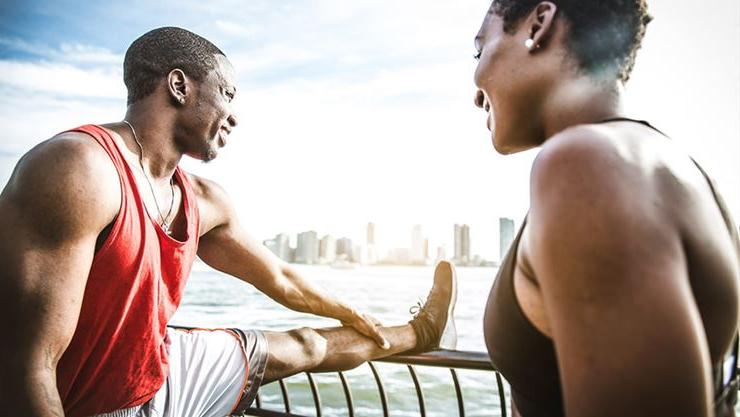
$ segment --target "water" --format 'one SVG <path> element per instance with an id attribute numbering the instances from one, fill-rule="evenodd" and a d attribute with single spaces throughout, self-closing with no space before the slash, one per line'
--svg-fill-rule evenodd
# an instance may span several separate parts
<path id="1" fill-rule="evenodd" d="M 318 327 L 338 326 L 337 321 L 291 311 L 281 306 L 243 282 L 210 269 L 202 264 L 196 264 L 185 292 L 182 304 L 171 323 L 177 325 L 201 327 L 237 327 L 281 331 L 303 326 Z M 432 281 L 433 267 L 360 267 L 350 270 L 341 270 L 323 266 L 295 266 L 304 276 L 361 311 L 369 313 L 387 325 L 403 324 L 411 318 L 408 309 L 428 293 Z M 458 300 L 455 315 L 458 331 L 458 350 L 485 351 L 482 333 L 482 317 L 486 299 L 496 272 L 495 268 L 458 268 Z M 500 416 L 496 381 L 493 372 L 459 370 L 467 416 Z M 426 401 L 427 415 L 441 417 L 457 415 L 457 403 L 450 373 L 447 369 L 417 367 Z M 412 380 L 406 367 L 402 365 L 378 363 L 378 369 L 385 383 L 392 416 L 419 416 L 419 407 Z M 363 365 L 346 373 L 352 389 L 356 415 L 369 417 L 382 416 L 379 395 L 369 366 Z M 322 398 L 322 413 L 330 417 L 347 415 L 343 391 L 336 373 L 315 375 Z M 305 415 L 316 415 L 306 375 L 298 375 L 287 379 L 293 411 Z M 279 387 L 274 383 L 260 389 L 264 408 L 283 410 Z"/>

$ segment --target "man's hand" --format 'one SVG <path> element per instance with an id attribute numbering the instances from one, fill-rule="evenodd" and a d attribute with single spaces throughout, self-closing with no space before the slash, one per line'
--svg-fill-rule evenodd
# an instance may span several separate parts
<path id="1" fill-rule="evenodd" d="M 349 327 L 353 327 L 355 330 L 369 338 L 373 339 L 382 349 L 390 349 L 390 344 L 382 335 L 378 327 L 383 325 L 376 319 L 368 314 L 364 314 L 353 311 L 349 320 L 343 320 L 342 325 Z"/>

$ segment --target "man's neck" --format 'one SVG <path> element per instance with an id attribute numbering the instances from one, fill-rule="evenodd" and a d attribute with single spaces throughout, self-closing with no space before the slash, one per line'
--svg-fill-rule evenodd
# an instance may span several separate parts
<path id="1" fill-rule="evenodd" d="M 133 151 L 138 155 L 143 148 L 143 162 L 151 176 L 158 180 L 171 178 L 182 156 L 176 145 L 172 120 L 161 112 L 155 111 L 144 103 L 137 103 L 128 107 L 125 119 L 133 128 L 135 135 L 131 132 L 132 139 L 138 140 L 139 144 L 134 143 L 130 144 L 134 147 Z"/>
<path id="2" fill-rule="evenodd" d="M 607 119 L 623 115 L 621 101 L 621 88 L 617 82 L 598 84 L 587 77 L 581 76 L 560 84 L 555 88 L 543 105 L 543 126 L 546 139 L 572 126 L 583 124 L 595 123 Z"/>

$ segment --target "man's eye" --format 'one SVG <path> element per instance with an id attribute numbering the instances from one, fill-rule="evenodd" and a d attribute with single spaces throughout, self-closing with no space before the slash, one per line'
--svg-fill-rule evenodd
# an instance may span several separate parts
<path id="1" fill-rule="evenodd" d="M 481 58 L 482 52 L 483 51 L 479 51 L 472 57 L 476 60 L 479 60 Z"/>

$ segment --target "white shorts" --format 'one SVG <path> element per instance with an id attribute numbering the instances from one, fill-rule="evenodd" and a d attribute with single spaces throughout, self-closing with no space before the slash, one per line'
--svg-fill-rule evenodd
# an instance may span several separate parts
<path id="1" fill-rule="evenodd" d="M 267 342 L 263 333 L 259 331 L 234 329 L 195 329 L 191 330 L 167 328 L 167 336 L 169 355 L 169 374 L 165 383 L 150 401 L 140 406 L 97 415 L 96 417 L 222 417 L 245 410 L 255 398 L 264 374 L 268 355 Z"/>

